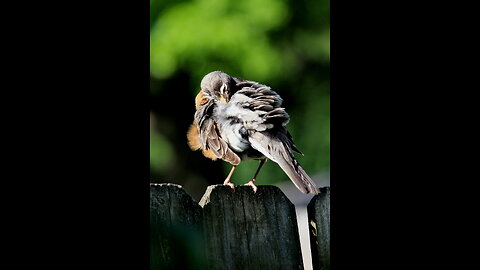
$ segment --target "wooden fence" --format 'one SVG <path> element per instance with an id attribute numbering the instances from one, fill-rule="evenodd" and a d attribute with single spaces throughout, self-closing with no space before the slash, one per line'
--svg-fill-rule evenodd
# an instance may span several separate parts
<path id="1" fill-rule="evenodd" d="M 295 208 L 279 188 L 272 186 L 259 186 L 255 194 L 249 186 L 238 186 L 233 190 L 229 187 L 221 185 L 210 186 L 198 204 L 189 196 L 181 186 L 173 184 L 150 184 L 150 269 L 295 269 L 304 269 L 302 258 Z M 308 218 L 312 257 L 313 269 L 330 269 L 330 188 L 321 188 L 321 194 L 314 196 L 308 206 Z"/>

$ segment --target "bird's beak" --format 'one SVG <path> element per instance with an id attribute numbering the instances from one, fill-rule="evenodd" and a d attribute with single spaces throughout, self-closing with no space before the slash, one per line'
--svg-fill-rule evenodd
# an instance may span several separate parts
<path id="1" fill-rule="evenodd" d="M 222 95 L 220 96 L 220 100 L 223 104 L 227 104 L 228 103 L 227 98 L 226 99 L 224 95 Z"/>

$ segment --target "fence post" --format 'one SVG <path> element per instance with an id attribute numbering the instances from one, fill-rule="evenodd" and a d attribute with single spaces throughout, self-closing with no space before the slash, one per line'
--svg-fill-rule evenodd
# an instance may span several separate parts
<path id="1" fill-rule="evenodd" d="M 185 192 L 181 186 L 173 184 L 150 184 L 150 269 L 206 269 L 201 220 L 202 214 L 202 208 Z"/>
<path id="2" fill-rule="evenodd" d="M 330 269 L 330 187 L 320 188 L 321 193 L 313 197 L 307 208 L 308 213 L 310 237 L 313 269 Z"/>
<path id="3" fill-rule="evenodd" d="M 218 185 L 208 186 L 208 188 L 200 203 L 203 208 L 203 222 L 207 257 L 209 269 L 303 269 L 303 265 L 295 210 L 294 206 L 278 187 L 272 186 L 259 186 L 255 194 L 250 186 L 239 186 L 232 190 L 229 186 Z"/>

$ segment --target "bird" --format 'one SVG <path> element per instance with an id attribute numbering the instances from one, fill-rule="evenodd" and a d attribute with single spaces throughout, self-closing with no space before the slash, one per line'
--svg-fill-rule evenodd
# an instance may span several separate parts
<path id="1" fill-rule="evenodd" d="M 283 99 L 267 85 L 237 77 L 233 77 L 222 71 L 217 70 L 209 73 L 202 78 L 200 85 L 200 90 L 195 98 L 195 111 L 193 123 L 189 127 L 187 133 L 187 142 L 191 150 L 195 151 L 200 150 L 205 157 L 214 160 L 220 159 L 229 162 L 233 166 L 223 184 L 235 189 L 235 185 L 230 181 L 233 173 L 241 161 L 258 160 L 260 163 L 253 177 L 246 185 L 251 186 L 255 194 L 257 190 L 255 183 L 260 170 L 267 160 L 277 163 L 299 190 L 307 194 L 320 194 L 319 190 L 294 156 L 293 152 L 304 155 L 295 145 L 291 135 L 285 127 L 291 118 L 282 106 Z"/>

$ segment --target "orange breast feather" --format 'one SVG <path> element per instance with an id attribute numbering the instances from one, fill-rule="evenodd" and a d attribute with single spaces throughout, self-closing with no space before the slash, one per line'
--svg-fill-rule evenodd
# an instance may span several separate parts
<path id="1" fill-rule="evenodd" d="M 195 124 L 191 124 L 187 133 L 188 144 L 190 148 L 194 151 L 202 149 L 202 153 L 204 156 L 208 158 L 213 160 L 217 160 L 216 156 L 211 149 L 206 150 L 202 148 L 202 145 L 199 138 L 199 133 L 198 128 Z"/>

